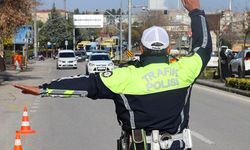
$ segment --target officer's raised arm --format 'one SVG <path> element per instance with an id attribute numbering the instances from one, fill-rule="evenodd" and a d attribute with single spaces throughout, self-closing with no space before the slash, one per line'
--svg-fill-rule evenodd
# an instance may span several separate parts
<path id="1" fill-rule="evenodd" d="M 200 10 L 200 4 L 199 0 L 182 0 L 183 6 L 189 11 L 189 15 L 191 18 L 192 38 L 192 50 L 198 53 L 200 56 L 202 60 L 203 64 L 202 71 L 208 62 L 209 61 L 212 50 L 212 45 L 211 36 L 209 31 L 208 24 L 206 20 L 204 11 L 202 10 Z"/>

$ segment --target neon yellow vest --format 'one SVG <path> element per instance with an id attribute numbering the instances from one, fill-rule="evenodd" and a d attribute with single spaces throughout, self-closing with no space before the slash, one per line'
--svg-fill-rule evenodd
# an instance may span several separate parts
<path id="1" fill-rule="evenodd" d="M 110 77 L 105 77 L 104 75 L 100 75 L 103 82 L 112 92 L 120 94 L 143 95 L 172 90 L 187 87 L 192 84 L 197 77 L 200 73 L 202 66 L 202 60 L 198 54 L 194 54 L 193 56 L 189 57 L 185 57 L 181 58 L 178 62 L 175 62 L 170 64 L 164 63 L 150 64 L 144 67 L 137 68 L 133 66 L 123 67 L 125 68 L 119 68 L 115 69 Z"/>

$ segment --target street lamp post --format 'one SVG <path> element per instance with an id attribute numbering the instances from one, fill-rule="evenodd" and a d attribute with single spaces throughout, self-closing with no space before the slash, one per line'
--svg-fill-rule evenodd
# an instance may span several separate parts
<path id="1" fill-rule="evenodd" d="M 132 18 L 131 20 L 132 16 L 131 18 L 132 10 L 132 0 L 128 0 L 128 25 L 129 23 L 128 28 L 128 50 L 131 51 L 132 50 L 131 41 L 131 28 Z"/>
<path id="2" fill-rule="evenodd" d="M 34 57 L 37 58 L 37 11 L 36 4 L 36 0 L 35 0 L 34 13 L 34 49 L 33 54 L 34 52 Z"/>
<path id="3" fill-rule="evenodd" d="M 122 30 L 122 2 L 121 0 L 120 9 L 121 9 L 120 12 L 120 60 L 122 60 L 123 56 L 122 58 L 123 52 L 123 43 Z"/>
<path id="4" fill-rule="evenodd" d="M 75 26 L 73 26 L 73 49 L 75 52 L 76 49 L 76 45 L 75 47 L 76 42 L 75 33 Z"/>

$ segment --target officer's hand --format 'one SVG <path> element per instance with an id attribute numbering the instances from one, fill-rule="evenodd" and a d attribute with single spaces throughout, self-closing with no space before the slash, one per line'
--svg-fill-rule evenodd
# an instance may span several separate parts
<path id="1" fill-rule="evenodd" d="M 22 93 L 26 94 L 39 95 L 40 95 L 40 91 L 39 87 L 34 86 L 30 86 L 19 84 L 13 84 L 13 86 L 17 88 L 22 90 Z"/>
<path id="2" fill-rule="evenodd" d="M 189 12 L 195 9 L 200 9 L 200 0 L 182 0 L 183 5 Z"/>

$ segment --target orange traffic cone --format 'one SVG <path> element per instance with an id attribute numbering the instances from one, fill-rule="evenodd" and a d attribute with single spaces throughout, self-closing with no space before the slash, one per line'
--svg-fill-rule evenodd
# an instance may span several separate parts
<path id="1" fill-rule="evenodd" d="M 22 150 L 22 146 L 21 141 L 20 132 L 16 131 L 16 135 L 14 147 L 14 150 Z"/>
<path id="2" fill-rule="evenodd" d="M 25 105 L 22 119 L 22 121 L 20 133 L 23 134 L 31 134 L 36 132 L 36 131 L 31 129 L 29 122 L 28 111 L 26 106 Z"/>

